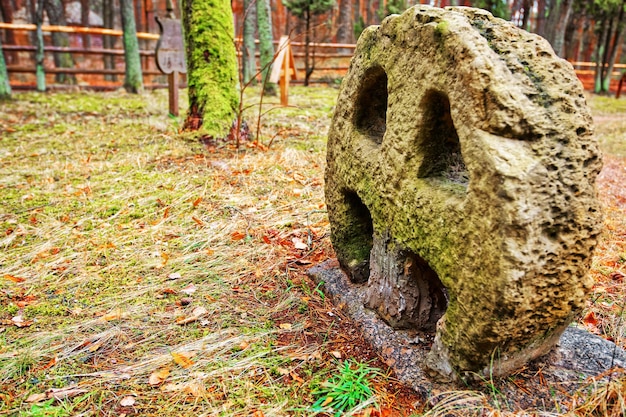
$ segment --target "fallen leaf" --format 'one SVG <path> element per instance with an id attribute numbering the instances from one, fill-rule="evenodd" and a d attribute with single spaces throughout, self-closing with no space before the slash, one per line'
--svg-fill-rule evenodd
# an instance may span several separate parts
<path id="1" fill-rule="evenodd" d="M 201 197 L 199 197 L 192 203 L 193 207 L 196 207 L 202 202 L 203 198 Z"/>
<path id="2" fill-rule="evenodd" d="M 103 321 L 109 321 L 118 320 L 122 318 L 122 313 L 120 309 L 116 309 L 108 313 L 101 317 L 102 322 Z"/>
<path id="3" fill-rule="evenodd" d="M 239 348 L 242 350 L 244 350 L 249 347 L 249 343 L 247 341 L 243 341 L 239 344 Z"/>
<path id="4" fill-rule="evenodd" d="M 598 320 L 595 316 L 594 312 L 592 311 L 591 311 L 584 317 L 583 322 L 586 324 L 592 326 L 597 326 L 598 324 Z"/>
<path id="5" fill-rule="evenodd" d="M 48 369 L 56 365 L 57 361 L 58 360 L 56 356 L 52 358 L 46 365 L 42 367 L 42 370 Z"/>
<path id="6" fill-rule="evenodd" d="M 13 275 L 7 274 L 5 274 L 4 277 L 6 279 L 16 283 L 20 283 L 25 281 L 25 278 L 19 277 Z"/>
<path id="7" fill-rule="evenodd" d="M 303 378 L 300 377 L 297 373 L 298 372 L 293 371 L 292 373 L 291 371 L 289 375 L 293 378 L 293 380 L 298 382 L 302 384 L 305 382 Z"/>
<path id="8" fill-rule="evenodd" d="M 81 394 L 88 392 L 86 389 L 82 389 L 74 387 L 68 387 L 64 388 L 55 389 L 57 388 L 52 388 L 46 391 L 47 398 L 53 398 L 57 400 L 63 400 L 74 397 Z"/>
<path id="9" fill-rule="evenodd" d="M 150 375 L 149 380 L 149 384 L 154 386 L 159 385 L 165 381 L 169 375 L 170 372 L 168 366 L 157 371 L 155 371 Z"/>
<path id="10" fill-rule="evenodd" d="M 337 351 L 331 351 L 330 354 L 336 358 L 341 360 L 342 356 L 341 352 Z"/>
<path id="11" fill-rule="evenodd" d="M 120 406 L 125 407 L 129 407 L 134 405 L 136 401 L 134 396 L 129 396 L 131 395 L 124 397 L 120 402 Z"/>
<path id="12" fill-rule="evenodd" d="M 295 237 L 291 239 L 293 243 L 295 248 L 301 250 L 307 250 L 308 248 L 308 246 L 300 239 Z"/>
<path id="13" fill-rule="evenodd" d="M 170 280 L 174 280 L 179 279 L 182 277 L 180 273 L 176 272 L 168 275 L 168 279 Z"/>
<path id="14" fill-rule="evenodd" d="M 334 398 L 330 396 L 327 396 L 323 403 L 322 402 L 321 407 L 324 407 L 328 405 L 332 402 Z"/>
<path id="15" fill-rule="evenodd" d="M 48 398 L 46 394 L 44 393 L 39 393 L 37 394 L 31 394 L 25 401 L 28 403 L 33 403 L 40 402 Z"/>
<path id="16" fill-rule="evenodd" d="M 194 216 L 192 216 L 192 219 L 196 224 L 200 226 L 204 226 L 205 224 L 206 223 L 202 220 Z"/>
<path id="17" fill-rule="evenodd" d="M 171 354 L 173 358 L 174 362 L 183 368 L 186 369 L 192 366 L 195 363 L 191 360 L 192 354 L 193 353 L 187 352 L 172 352 Z"/>
<path id="18" fill-rule="evenodd" d="M 194 309 L 190 316 L 184 317 L 182 317 L 176 320 L 176 324 L 182 325 L 197 321 L 200 318 L 208 312 L 204 307 L 200 306 L 195 308 Z"/>
<path id="19" fill-rule="evenodd" d="M 239 231 L 236 231 L 231 234 L 231 238 L 236 241 L 244 239 L 246 236 L 246 234 Z"/>
<path id="20" fill-rule="evenodd" d="M 197 288 L 196 287 L 193 283 L 191 283 L 184 288 L 180 290 L 180 292 L 189 295 L 191 295 L 196 292 Z"/>
<path id="21" fill-rule="evenodd" d="M 11 319 L 12 322 L 15 326 L 20 328 L 27 327 L 33 324 L 34 320 L 25 320 L 21 314 L 16 316 Z"/>
<path id="22" fill-rule="evenodd" d="M 252 417 L 265 417 L 263 412 L 261 410 L 257 410 L 253 413 Z"/>
<path id="23" fill-rule="evenodd" d="M 280 325 L 279 323 L 279 328 L 286 330 L 291 330 L 292 326 L 290 323 L 281 323 Z"/>

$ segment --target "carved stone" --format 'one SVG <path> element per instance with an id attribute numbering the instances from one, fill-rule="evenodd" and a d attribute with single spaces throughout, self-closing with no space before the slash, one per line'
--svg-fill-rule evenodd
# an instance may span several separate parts
<path id="1" fill-rule="evenodd" d="M 329 135 L 326 178 L 326 196 L 333 244 L 339 261 L 354 283 L 362 285 L 363 300 L 392 326 L 430 330 L 437 321 L 435 339 L 426 365 L 448 380 L 479 372 L 506 373 L 547 352 L 583 307 L 585 295 L 593 284 L 587 274 L 601 221 L 594 184 L 601 165 L 582 88 L 570 64 L 556 56 L 547 42 L 479 9 L 455 7 L 441 9 L 417 5 L 401 15 L 387 17 L 380 26 L 368 27 L 360 37 L 348 74 L 343 81 Z"/>

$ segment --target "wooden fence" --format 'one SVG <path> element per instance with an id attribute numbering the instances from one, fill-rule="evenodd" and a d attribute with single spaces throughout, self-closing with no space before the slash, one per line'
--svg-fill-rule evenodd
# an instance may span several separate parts
<path id="1" fill-rule="evenodd" d="M 54 83 L 54 74 L 71 74 L 76 75 L 80 88 L 103 89 L 121 88 L 122 80 L 111 78 L 124 74 L 124 51 L 120 48 L 105 48 L 96 46 L 102 43 L 102 36 L 122 37 L 122 30 L 71 26 L 42 26 L 43 33 L 60 32 L 76 35 L 70 40 L 74 45 L 67 47 L 56 47 L 49 44 L 51 39 L 46 39 L 44 49 L 46 56 L 44 65 L 45 71 L 49 75 L 47 84 L 51 88 L 69 88 Z M 355 48 L 353 44 L 314 43 L 309 46 L 314 53 L 314 71 L 310 82 L 315 83 L 332 83 L 344 76 L 348 69 L 350 59 Z M 34 54 L 37 48 L 32 45 L 9 45 L 3 44 L 5 55 L 15 54 L 7 66 L 12 87 L 18 89 L 35 89 L 35 69 Z M 167 77 L 157 69 L 154 61 L 155 49 L 159 34 L 140 32 L 136 34 L 140 42 L 145 88 L 159 88 L 167 86 Z M 595 69 L 595 63 L 587 62 L 572 62 L 576 73 L 587 90 L 593 89 Z M 302 82 L 304 70 L 304 42 L 291 42 L 297 67 L 300 74 L 297 82 Z M 54 53 L 71 53 L 75 64 L 73 68 L 56 68 L 52 59 Z M 0 29 L 27 32 L 36 31 L 36 24 L 16 24 L 0 22 Z M 626 68 L 626 64 L 616 64 L 612 75 L 611 90 L 615 91 L 622 74 Z M 85 48 L 81 43 L 84 35 L 90 36 L 94 41 L 95 47 Z M 104 56 L 114 56 L 114 68 L 104 68 Z M 238 45 L 241 39 L 236 39 Z"/>

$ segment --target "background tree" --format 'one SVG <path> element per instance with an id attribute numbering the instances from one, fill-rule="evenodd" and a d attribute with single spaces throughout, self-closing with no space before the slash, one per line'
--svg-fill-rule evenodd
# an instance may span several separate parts
<path id="1" fill-rule="evenodd" d="M 216 138 L 223 138 L 228 134 L 238 108 L 237 77 L 237 62 L 234 41 L 234 26 L 230 0 L 183 0 L 181 10 L 185 38 L 188 73 L 187 72 L 189 105 L 187 118 L 184 124 L 184 130 L 199 131 L 200 135 Z"/>
<path id="2" fill-rule="evenodd" d="M 350 43 L 354 42 L 354 21 L 353 4 L 354 0 L 339 0 L 339 13 L 337 25 L 338 25 L 336 38 L 338 43 Z"/>
<path id="3" fill-rule="evenodd" d="M 64 6 L 61 0 L 44 0 L 44 7 L 50 23 L 52 25 L 65 26 L 67 25 Z M 64 52 L 55 52 L 54 55 L 55 68 L 74 68 L 74 62 L 70 53 Z M 63 32 L 51 32 L 52 42 L 55 47 L 69 47 L 70 45 L 68 34 Z M 55 76 L 55 80 L 60 83 L 69 84 L 76 84 L 76 78 L 73 74 L 65 73 L 57 73 Z"/>
<path id="4" fill-rule="evenodd" d="M 0 100 L 10 98 L 11 94 L 11 88 L 9 82 L 9 80 L 6 63 L 4 57 L 2 45 L 2 40 L 0 36 Z"/>
<path id="5" fill-rule="evenodd" d="M 43 92 L 46 90 L 46 81 L 44 67 L 44 43 L 42 27 L 43 23 L 44 5 L 44 0 L 32 0 L 31 7 L 34 7 L 31 11 L 33 15 L 33 19 L 36 25 L 35 38 L 35 42 L 36 50 L 35 54 L 36 74 L 36 83 L 38 91 Z"/>
<path id="6" fill-rule="evenodd" d="M 292 14 L 305 21 L 305 74 L 304 85 L 308 87 L 311 74 L 312 74 L 315 68 L 315 64 L 314 55 L 312 59 L 311 57 L 310 51 L 312 20 L 314 16 L 323 14 L 333 8 L 335 4 L 333 0 L 282 0 L 283 3 Z"/>
<path id="7" fill-rule="evenodd" d="M 255 76 L 257 71 L 256 66 L 255 52 L 256 50 L 255 38 L 257 14 L 256 11 L 256 0 L 244 0 L 244 16 L 243 31 L 242 54 L 242 75 L 243 83 L 247 84 L 250 82 L 254 84 L 256 80 Z"/>
<path id="8" fill-rule="evenodd" d="M 104 28 L 110 29 L 114 28 L 114 7 L 115 3 L 114 0 L 102 0 L 102 10 L 103 24 Z M 113 70 L 116 68 L 115 61 L 115 56 L 110 54 L 103 54 L 104 68 L 108 70 Z M 115 37 L 106 35 L 103 38 L 103 47 L 106 49 L 113 49 L 115 46 Z M 105 74 L 105 80 L 110 81 L 117 81 L 117 74 Z"/>
<path id="9" fill-rule="evenodd" d="M 268 80 L 271 73 L 271 68 L 274 57 L 275 51 L 273 43 L 273 29 L 271 17 L 271 12 L 269 0 L 256 0 L 257 10 L 257 23 L 259 39 L 260 60 L 260 64 L 262 71 L 262 83 L 265 94 L 276 95 L 276 85 Z"/>
<path id="10" fill-rule="evenodd" d="M 11 0 L 0 0 L 0 13 L 2 17 L 3 21 L 8 23 L 13 22 L 13 5 Z M 14 31 L 8 30 L 4 31 L 8 45 L 9 44 L 15 45 L 16 44 Z M 6 58 L 9 63 L 13 63 L 15 61 L 16 57 L 15 53 L 7 53 Z"/>
<path id="11" fill-rule="evenodd" d="M 120 0 L 120 7 L 122 20 L 124 52 L 125 56 L 125 73 L 124 88 L 131 93 L 138 93 L 143 91 L 143 80 L 140 56 L 139 53 L 139 46 L 135 23 L 135 18 L 132 0 Z"/>

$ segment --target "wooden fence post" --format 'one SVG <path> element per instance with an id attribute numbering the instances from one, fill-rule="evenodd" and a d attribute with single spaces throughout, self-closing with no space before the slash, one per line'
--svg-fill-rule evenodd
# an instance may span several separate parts
<path id="1" fill-rule="evenodd" d="M 288 98 L 289 80 L 297 80 L 297 72 L 290 42 L 288 36 L 282 36 L 280 39 L 278 49 L 273 65 L 272 72 L 270 76 L 270 81 L 274 83 L 279 83 L 281 92 L 281 105 L 286 106 L 288 105 Z"/>

